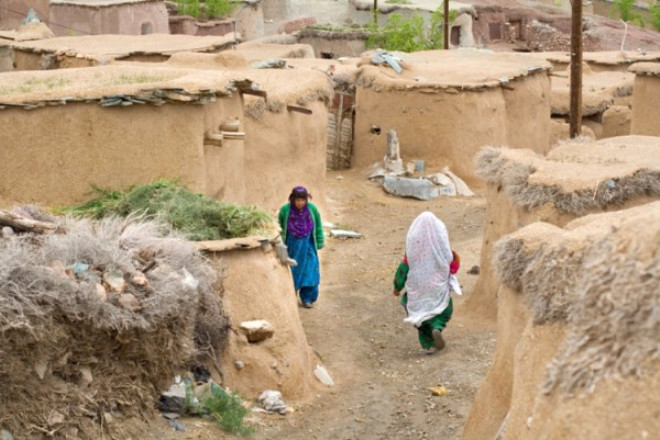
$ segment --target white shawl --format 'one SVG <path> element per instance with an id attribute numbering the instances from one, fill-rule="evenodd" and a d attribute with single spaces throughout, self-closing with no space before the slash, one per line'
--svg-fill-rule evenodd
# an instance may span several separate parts
<path id="1" fill-rule="evenodd" d="M 406 242 L 406 256 L 408 261 L 409 269 L 406 284 L 408 317 L 404 320 L 418 327 L 426 320 L 440 314 L 447 308 L 451 290 L 461 296 L 462 292 L 457 278 L 449 272 L 451 262 L 453 258 L 446 227 L 433 213 L 427 211 L 422 213 L 414 220 L 409 229 Z"/>

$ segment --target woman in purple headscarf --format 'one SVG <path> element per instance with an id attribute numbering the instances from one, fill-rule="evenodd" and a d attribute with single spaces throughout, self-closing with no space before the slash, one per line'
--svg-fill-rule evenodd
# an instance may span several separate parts
<path id="1" fill-rule="evenodd" d="M 319 294 L 320 272 L 318 255 L 317 251 L 324 247 L 324 236 L 320 214 L 315 205 L 309 201 L 311 195 L 303 186 L 295 186 L 291 192 L 288 203 L 284 204 L 280 210 L 278 218 L 282 233 L 282 237 L 287 247 L 289 256 L 296 261 L 297 265 L 291 267 L 295 288 L 300 297 L 303 307 L 310 308 L 317 299 Z"/>

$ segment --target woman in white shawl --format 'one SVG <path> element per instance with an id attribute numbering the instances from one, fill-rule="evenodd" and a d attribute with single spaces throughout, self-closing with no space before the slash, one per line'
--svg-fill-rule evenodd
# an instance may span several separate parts
<path id="1" fill-rule="evenodd" d="M 443 222 L 432 213 L 427 211 L 419 215 L 410 226 L 406 241 L 406 254 L 397 271 L 394 282 L 394 294 L 398 296 L 405 286 L 406 292 L 401 301 L 406 308 L 408 315 L 405 321 L 414 325 L 418 330 L 420 344 L 430 355 L 446 346 L 441 333 L 452 316 L 453 308 L 450 293 L 462 294 L 458 280 L 454 275 L 458 270 L 460 264 L 458 255 L 451 250 L 447 229 Z"/>

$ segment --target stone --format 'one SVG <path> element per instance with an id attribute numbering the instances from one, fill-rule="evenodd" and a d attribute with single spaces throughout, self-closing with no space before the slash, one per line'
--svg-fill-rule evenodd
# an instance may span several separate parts
<path id="1" fill-rule="evenodd" d="M 249 342 L 254 343 L 263 341 L 270 338 L 274 335 L 274 328 L 268 321 L 264 320 L 255 320 L 251 321 L 246 321 L 241 323 L 239 327 L 241 331 L 245 334 Z"/>
<path id="2" fill-rule="evenodd" d="M 383 180 L 383 187 L 387 193 L 399 196 L 415 198 L 421 200 L 429 200 L 437 198 L 439 195 L 439 190 L 432 182 L 426 179 L 416 179 L 403 177 L 385 176 Z"/>
<path id="3" fill-rule="evenodd" d="M 136 272 L 133 276 L 131 280 L 132 283 L 139 286 L 147 286 L 148 284 L 148 280 L 145 274 L 141 272 Z"/>
<path id="4" fill-rule="evenodd" d="M 111 291 L 119 293 L 123 293 L 126 287 L 126 283 L 123 276 L 123 273 L 117 270 L 110 270 L 103 273 L 103 281 L 107 284 Z"/>
<path id="5" fill-rule="evenodd" d="M 119 305 L 123 308 L 134 312 L 142 309 L 141 305 L 136 297 L 132 294 L 121 294 L 118 299 Z"/>

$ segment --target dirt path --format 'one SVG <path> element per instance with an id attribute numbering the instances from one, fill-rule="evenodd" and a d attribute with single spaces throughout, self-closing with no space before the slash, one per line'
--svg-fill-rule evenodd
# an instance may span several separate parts
<path id="1" fill-rule="evenodd" d="M 438 439 L 458 439 L 472 402 L 487 370 L 494 346 L 494 323 L 472 319 L 462 306 L 464 297 L 455 299 L 454 317 L 446 330 L 447 349 L 437 355 L 428 356 L 421 352 L 414 328 L 403 322 L 404 312 L 391 292 L 393 272 L 403 252 L 407 227 L 422 210 L 430 209 L 442 218 L 448 226 L 453 247 L 463 256 L 460 280 L 468 296 L 477 277 L 466 273 L 471 266 L 478 264 L 485 206 L 484 198 L 448 198 L 427 202 L 392 197 L 384 193 L 378 184 L 368 181 L 364 171 L 329 172 L 327 179 L 328 211 L 324 219 L 361 232 L 364 239 L 342 240 L 330 238 L 323 254 L 321 298 L 313 310 L 300 309 L 301 318 L 310 343 L 319 354 L 337 384 L 312 403 L 301 407 L 292 416 L 265 418 L 254 439 Z M 445 386 L 450 392 L 442 397 L 432 396 L 427 387 Z"/>

